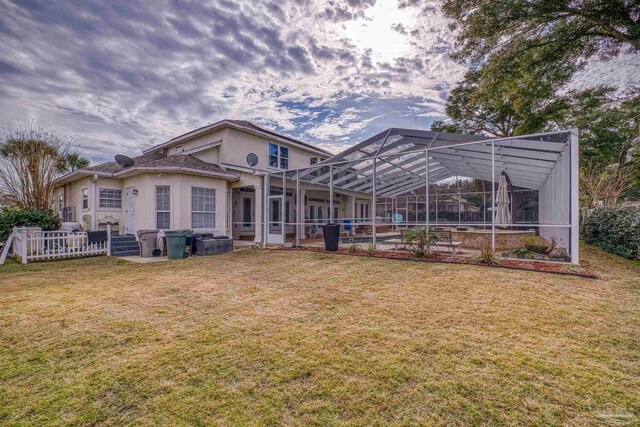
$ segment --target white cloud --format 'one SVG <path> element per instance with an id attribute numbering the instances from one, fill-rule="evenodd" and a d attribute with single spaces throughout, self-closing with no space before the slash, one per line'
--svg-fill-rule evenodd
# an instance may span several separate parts
<path id="1" fill-rule="evenodd" d="M 182 2 L 179 8 L 170 0 L 147 3 L 130 0 L 112 0 L 108 5 L 98 0 L 87 0 L 76 4 L 63 1 L 42 3 L 37 7 L 0 1 L 0 125 L 37 116 L 41 124 L 75 135 L 94 161 L 105 160 L 117 152 L 135 155 L 142 149 L 192 129 L 225 118 L 249 119 L 336 151 L 392 126 L 427 128 L 433 119 L 443 117 L 446 98 L 465 70 L 449 59 L 453 35 L 434 1 L 404 1 L 401 8 L 396 0 L 308 0 L 262 0 L 250 2 L 229 2 L 220 0 L 204 4 L 197 0 Z M 620 83 L 632 82 L 635 77 L 625 74 L 637 64 L 633 58 L 623 58 L 620 63 L 612 62 L 597 71 L 586 70 L 576 81 L 584 85 L 613 74 Z"/>

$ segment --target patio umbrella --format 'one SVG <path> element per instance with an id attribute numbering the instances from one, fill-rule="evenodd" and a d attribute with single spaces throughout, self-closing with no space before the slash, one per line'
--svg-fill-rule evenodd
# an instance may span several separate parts
<path id="1" fill-rule="evenodd" d="M 495 222 L 498 224 L 510 224 L 512 220 L 510 208 L 510 204 L 508 190 L 508 186 L 506 177 L 503 173 L 500 177 L 498 188 L 496 194 L 496 205 Z"/>

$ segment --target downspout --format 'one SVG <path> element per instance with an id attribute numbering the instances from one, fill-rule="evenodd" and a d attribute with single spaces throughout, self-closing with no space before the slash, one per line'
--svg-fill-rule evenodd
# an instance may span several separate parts
<path id="1" fill-rule="evenodd" d="M 67 188 L 68 184 L 65 183 L 63 186 L 63 202 L 62 211 L 61 213 L 63 222 L 67 221 L 66 220 L 65 214 L 67 206 Z"/>
<path id="2" fill-rule="evenodd" d="M 97 222 L 97 205 L 98 201 L 97 196 L 97 187 L 98 175 L 94 174 L 93 178 L 91 180 L 92 195 L 91 212 L 91 230 L 94 231 L 98 228 L 96 226 Z"/>

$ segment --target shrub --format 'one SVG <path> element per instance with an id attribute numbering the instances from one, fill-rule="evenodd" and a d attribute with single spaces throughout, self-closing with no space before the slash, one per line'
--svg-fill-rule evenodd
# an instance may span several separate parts
<path id="1" fill-rule="evenodd" d="M 499 264 L 498 259 L 495 255 L 495 252 L 493 248 L 490 240 L 485 238 L 481 242 L 479 247 L 480 251 L 480 256 L 476 257 L 476 261 L 484 264 L 491 265 L 495 265 Z"/>
<path id="2" fill-rule="evenodd" d="M 14 227 L 25 226 L 37 226 L 47 231 L 59 229 L 61 225 L 61 221 L 59 216 L 50 211 L 46 211 L 34 209 L 20 210 L 16 209 L 4 208 L 0 213 L 0 241 L 5 241 L 8 237 Z"/>
<path id="3" fill-rule="evenodd" d="M 640 260 L 640 206 L 627 206 L 625 207 L 607 207 L 594 210 L 592 214 L 583 220 L 580 228 L 581 238 L 586 242 L 599 247 L 606 251 L 629 259 Z"/>
<path id="4" fill-rule="evenodd" d="M 546 243 L 542 243 L 538 241 L 532 237 L 528 237 L 523 239 L 523 243 L 526 250 L 538 254 L 546 254 L 549 248 L 549 247 Z"/>
<path id="5" fill-rule="evenodd" d="M 529 250 L 525 248 L 516 248 L 510 252 L 519 258 L 532 259 L 534 258 L 534 253 Z"/>
<path id="6" fill-rule="evenodd" d="M 376 245 L 372 242 L 368 243 L 365 249 L 365 252 L 369 255 L 375 255 L 375 254 L 377 251 Z"/>
<path id="7" fill-rule="evenodd" d="M 416 258 L 425 258 L 430 251 L 430 246 L 432 246 L 436 240 L 434 234 L 427 232 L 426 228 L 413 228 L 405 237 L 405 243 L 408 245 L 411 252 Z"/>

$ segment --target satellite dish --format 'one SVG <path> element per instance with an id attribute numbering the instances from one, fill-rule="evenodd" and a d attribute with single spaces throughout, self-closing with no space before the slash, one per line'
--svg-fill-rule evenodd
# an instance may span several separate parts
<path id="1" fill-rule="evenodd" d="M 124 155 L 119 154 L 115 156 L 115 161 L 124 168 L 130 167 L 134 165 L 134 160 Z"/>
<path id="2" fill-rule="evenodd" d="M 251 153 L 247 155 L 246 160 L 249 166 L 252 167 L 256 166 L 257 165 L 259 160 L 257 155 L 255 153 Z"/>

